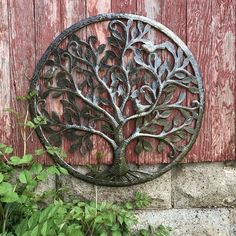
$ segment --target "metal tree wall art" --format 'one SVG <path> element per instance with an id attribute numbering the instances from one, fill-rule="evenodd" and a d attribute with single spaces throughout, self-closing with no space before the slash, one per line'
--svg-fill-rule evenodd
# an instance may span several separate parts
<path id="1" fill-rule="evenodd" d="M 45 116 L 48 122 L 37 129 L 37 133 L 43 145 L 48 146 L 68 147 L 68 152 L 80 153 L 85 157 L 93 148 L 92 136 L 98 136 L 109 144 L 113 151 L 113 159 L 111 165 L 100 165 L 98 160 L 97 167 L 86 165 L 74 168 L 59 156 L 53 156 L 55 161 L 66 168 L 73 175 L 89 182 L 100 185 L 121 186 L 136 184 L 154 179 L 169 170 L 184 157 L 191 148 L 199 131 L 203 112 L 204 98 L 201 78 L 198 66 L 193 56 L 185 44 L 172 32 L 164 26 L 145 17 L 125 14 L 103 14 L 83 20 L 62 32 L 51 44 L 42 57 L 35 70 L 30 89 L 38 92 L 31 102 L 32 117 Z M 156 149 L 156 156 L 163 152 L 168 154 L 169 163 L 153 166 L 130 164 L 126 158 L 126 149 L 132 141 L 134 150 L 138 154 Z M 89 35 L 82 37 L 82 31 L 86 26 L 87 32 L 96 24 L 102 24 L 107 27 L 106 38 L 100 39 L 98 35 Z M 96 156 L 101 159 L 107 154 L 99 151 Z M 130 123 L 133 128 L 131 132 L 126 131 Z M 151 141 L 155 139 L 155 148 Z"/>

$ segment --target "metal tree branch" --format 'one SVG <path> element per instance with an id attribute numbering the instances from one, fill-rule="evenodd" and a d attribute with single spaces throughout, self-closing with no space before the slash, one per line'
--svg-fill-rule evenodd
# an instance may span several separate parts
<path id="1" fill-rule="evenodd" d="M 107 141 L 108 141 L 109 145 L 110 143 L 115 150 L 117 148 L 117 144 L 113 140 L 103 133 L 91 127 L 80 126 L 76 125 L 71 125 L 68 124 L 64 125 L 60 125 L 66 129 L 73 129 L 87 132 L 89 133 L 98 135 L 103 138 Z"/>
<path id="2" fill-rule="evenodd" d="M 114 109 L 116 114 L 116 118 L 119 122 L 120 121 L 124 118 L 123 117 L 121 113 L 121 112 L 115 103 L 111 94 L 111 92 L 110 90 L 104 82 L 99 76 L 98 73 L 99 68 L 99 64 L 98 62 L 95 66 L 90 63 L 86 60 L 73 54 L 74 53 L 70 52 L 73 57 L 74 57 L 85 64 L 90 67 L 95 76 L 96 79 L 100 85 L 102 85 L 107 92 L 111 101 L 112 106 Z"/>
<path id="3" fill-rule="evenodd" d="M 95 104 L 84 96 L 82 94 L 80 90 L 76 90 L 76 92 L 74 92 L 68 89 L 65 89 L 53 87 L 49 87 L 49 89 L 48 90 L 67 93 L 71 93 L 76 96 L 80 98 L 87 104 L 96 110 L 100 112 L 105 115 L 105 116 L 109 118 L 109 120 L 114 127 L 117 127 L 118 125 L 117 121 L 105 110 Z"/>

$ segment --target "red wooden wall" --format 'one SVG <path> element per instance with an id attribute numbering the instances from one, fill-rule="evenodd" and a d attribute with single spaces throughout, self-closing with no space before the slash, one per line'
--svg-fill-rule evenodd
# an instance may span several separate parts
<path id="1" fill-rule="evenodd" d="M 236 106 L 235 99 L 236 95 L 235 90 L 235 10 L 236 0 L 230 0 L 113 0 L 0 0 L 0 129 L 0 142 L 10 144 L 18 149 L 18 154 L 22 154 L 23 149 L 20 131 L 15 118 L 12 114 L 4 111 L 5 108 L 13 108 L 20 112 L 24 111 L 25 107 L 16 101 L 16 97 L 27 93 L 28 87 L 28 80 L 32 75 L 36 63 L 49 44 L 62 30 L 86 17 L 107 12 L 123 12 L 143 15 L 161 22 L 177 34 L 188 46 L 195 56 L 200 66 L 205 87 L 206 101 L 205 114 L 201 131 L 196 143 L 188 156 L 187 162 L 216 161 L 235 160 L 235 112 Z M 40 146 L 36 136 L 32 136 L 27 151 L 29 152 Z M 93 30 L 101 35 L 104 30 L 98 27 Z M 151 154 L 145 154 L 144 159 L 152 158 Z M 49 158 L 45 156 L 42 161 L 47 162 Z"/>

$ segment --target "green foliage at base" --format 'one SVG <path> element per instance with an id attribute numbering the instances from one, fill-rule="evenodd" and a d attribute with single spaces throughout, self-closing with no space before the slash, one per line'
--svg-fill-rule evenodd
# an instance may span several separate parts
<path id="1" fill-rule="evenodd" d="M 131 228 L 138 223 L 133 210 L 145 208 L 150 204 L 151 200 L 148 196 L 139 192 L 135 193 L 134 198 L 127 202 L 122 204 L 116 204 L 103 202 L 99 203 L 92 201 L 73 200 L 69 202 L 64 202 L 61 196 L 62 189 L 53 190 L 40 193 L 35 191 L 41 182 L 45 182 L 57 175 L 64 175 L 68 174 L 64 168 L 57 166 L 44 167 L 40 164 L 36 162 L 38 156 L 42 155 L 45 151 L 41 149 L 36 150 L 34 154 L 26 154 L 20 157 L 12 155 L 13 149 L 3 144 L 0 144 L 0 236 L 134 236 L 166 236 L 170 235 L 170 228 L 162 226 L 156 229 L 150 227 L 134 233 Z M 47 152 L 54 153 L 62 153 L 58 148 L 50 148 Z"/>

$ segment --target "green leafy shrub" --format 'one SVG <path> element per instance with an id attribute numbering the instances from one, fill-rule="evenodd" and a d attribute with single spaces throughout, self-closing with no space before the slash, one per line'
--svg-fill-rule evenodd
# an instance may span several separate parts
<path id="1" fill-rule="evenodd" d="M 0 236 L 166 236 L 170 235 L 170 229 L 161 225 L 157 230 L 151 227 L 132 233 L 132 227 L 138 222 L 132 209 L 138 209 L 146 207 L 150 204 L 151 200 L 147 195 L 139 192 L 135 193 L 134 198 L 128 202 L 121 204 L 106 203 L 106 202 L 99 203 L 91 201 L 85 201 L 75 200 L 68 202 L 63 201 L 60 194 L 63 189 L 56 189 L 38 193 L 36 190 L 41 182 L 46 182 L 55 175 L 64 175 L 68 174 L 65 169 L 57 165 L 48 167 L 47 168 L 38 163 L 37 158 L 47 152 L 52 155 L 57 155 L 63 158 L 67 156 L 59 147 L 48 147 L 47 150 L 41 149 L 36 149 L 33 154 L 27 154 L 27 142 L 36 128 L 41 124 L 45 124 L 48 121 L 43 117 L 37 117 L 32 121 L 28 121 L 28 113 L 24 116 L 10 108 L 6 110 L 17 116 L 22 127 L 21 131 L 23 142 L 23 156 L 18 156 L 13 154 L 13 148 L 0 143 Z M 19 97 L 19 100 L 26 100 L 37 93 L 33 93 L 26 96 Z"/>
<path id="2" fill-rule="evenodd" d="M 56 174 L 58 175 L 62 173 L 66 175 L 67 171 L 61 167 L 57 166 L 52 166 L 48 168 L 44 168 L 40 163 L 35 162 L 35 158 L 37 161 L 37 153 L 39 153 L 39 150 L 36 151 L 34 155 L 30 154 L 26 154 L 21 157 L 14 155 L 12 155 L 13 149 L 3 144 L 0 144 L 0 213 L 0 232 L 4 233 L 10 229 L 24 218 L 32 214 L 37 210 L 40 210 L 39 206 L 41 201 L 46 201 L 47 198 L 51 197 L 55 198 L 57 194 L 56 190 L 51 192 L 49 191 L 39 195 L 35 190 L 40 182 L 48 180 L 52 175 Z"/>
<path id="3" fill-rule="evenodd" d="M 134 194 L 134 198 L 125 204 L 99 203 L 92 201 L 84 201 L 76 200 L 69 202 L 63 202 L 60 198 L 60 190 L 53 190 L 39 194 L 35 190 L 40 183 L 47 180 L 53 175 L 57 175 L 68 174 L 64 168 L 57 166 L 44 167 L 39 163 L 35 162 L 39 154 L 43 154 L 44 150 L 36 150 L 34 154 L 26 154 L 21 157 L 12 155 L 13 149 L 3 144 L 0 144 L 0 155 L 2 158 L 0 164 L 0 236 L 11 236 L 15 235 L 20 236 L 85 236 L 89 235 L 96 236 L 124 236 L 133 235 L 144 236 L 148 235 L 152 236 L 168 236 L 170 231 L 169 228 L 162 227 L 155 230 L 151 227 L 147 229 L 143 229 L 135 233 L 131 232 L 132 227 L 138 222 L 132 210 L 134 209 L 147 207 L 151 201 L 150 197 L 142 193 L 138 192 Z M 50 148 L 50 152 L 62 152 L 57 148 Z M 52 202 L 44 204 L 49 197 Z M 18 167 L 25 167 L 20 169 Z"/>

